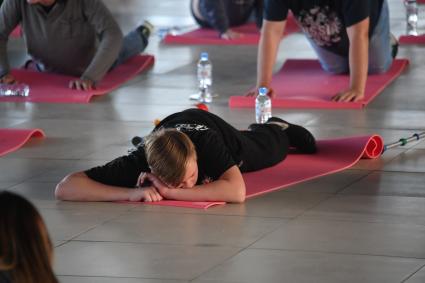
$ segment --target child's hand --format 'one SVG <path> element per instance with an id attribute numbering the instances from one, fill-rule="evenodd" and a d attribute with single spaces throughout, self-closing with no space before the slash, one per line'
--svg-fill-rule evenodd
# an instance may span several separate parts
<path id="1" fill-rule="evenodd" d="M 145 173 L 145 178 L 152 182 L 152 186 L 157 189 L 158 192 L 165 198 L 167 198 L 167 195 L 170 189 L 170 187 L 169 187 L 165 184 L 157 177 L 151 173 Z"/>
<path id="2" fill-rule="evenodd" d="M 9 74 L 8 74 L 4 75 L 4 76 L 0 78 L 0 83 L 8 84 L 12 84 L 17 83 L 17 82 L 13 75 Z"/>
<path id="3" fill-rule="evenodd" d="M 230 29 L 228 29 L 228 30 L 220 35 L 220 36 L 222 39 L 226 39 L 226 40 L 242 38 L 243 36 L 243 34 L 238 32 L 236 32 Z"/>
<path id="4" fill-rule="evenodd" d="M 69 86 L 69 88 L 73 89 L 82 90 L 91 90 L 95 88 L 94 83 L 94 82 L 88 79 L 76 79 L 78 80 L 74 80 L 70 81 Z"/>
<path id="5" fill-rule="evenodd" d="M 349 90 L 345 91 L 344 91 L 332 97 L 332 101 L 343 102 L 356 102 L 364 99 L 364 92 L 352 89 Z"/>
<path id="6" fill-rule="evenodd" d="M 256 88 L 254 89 L 249 91 L 245 96 L 250 97 L 256 97 L 258 94 L 258 88 Z M 275 96 L 275 94 L 273 88 L 269 87 L 268 86 L 268 91 L 267 95 L 271 98 L 274 98 Z"/>
<path id="7" fill-rule="evenodd" d="M 146 202 L 152 202 L 161 201 L 163 198 L 156 188 L 152 186 L 148 187 L 146 187 L 142 188 L 144 194 L 143 196 L 143 200 Z"/>

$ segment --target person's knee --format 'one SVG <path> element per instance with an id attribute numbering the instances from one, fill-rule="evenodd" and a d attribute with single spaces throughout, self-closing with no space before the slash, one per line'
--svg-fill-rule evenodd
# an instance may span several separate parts
<path id="1" fill-rule="evenodd" d="M 392 60 L 386 60 L 388 61 L 372 64 L 369 67 L 368 73 L 371 74 L 381 74 L 387 72 L 391 66 L 392 62 Z"/>
<path id="2" fill-rule="evenodd" d="M 68 175 L 61 180 L 56 186 L 55 191 L 55 198 L 59 200 L 68 200 L 74 183 L 75 183 L 76 178 L 80 178 L 85 174 L 81 172 L 77 172 L 79 173 L 75 173 Z"/>
<path id="3" fill-rule="evenodd" d="M 349 68 L 347 65 L 343 64 L 339 65 L 322 65 L 322 67 L 325 71 L 334 75 L 346 74 L 349 72 Z"/>

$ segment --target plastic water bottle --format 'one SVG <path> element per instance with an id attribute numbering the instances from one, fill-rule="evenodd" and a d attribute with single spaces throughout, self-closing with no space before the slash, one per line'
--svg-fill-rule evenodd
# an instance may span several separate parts
<path id="1" fill-rule="evenodd" d="M 270 97 L 266 94 L 268 93 L 268 89 L 264 87 L 262 87 L 258 89 L 258 95 L 256 98 L 255 108 L 256 114 L 256 122 L 262 124 L 268 121 L 268 119 L 272 117 L 272 113 L 271 108 L 272 106 Z"/>
<path id="2" fill-rule="evenodd" d="M 415 0 L 405 0 L 404 3 L 406 10 L 407 35 L 413 35 L 417 36 L 418 34 L 417 30 L 418 14 L 418 10 L 417 1 Z"/>
<path id="3" fill-rule="evenodd" d="M 212 82 L 212 64 L 210 60 L 207 52 L 202 52 L 199 60 L 197 66 L 197 77 L 198 79 L 200 92 L 199 101 L 203 102 L 208 103 L 212 102 L 211 88 Z"/>
<path id="4" fill-rule="evenodd" d="M 28 85 L 26 84 L 21 83 L 9 84 L 0 83 L 0 97 L 3 96 L 7 96 L 24 97 L 28 97 L 29 95 L 30 89 Z"/>

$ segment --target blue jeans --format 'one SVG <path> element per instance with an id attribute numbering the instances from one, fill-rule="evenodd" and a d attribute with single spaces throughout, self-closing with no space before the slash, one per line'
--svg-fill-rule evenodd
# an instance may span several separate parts
<path id="1" fill-rule="evenodd" d="M 386 72 L 391 66 L 393 59 L 391 55 L 390 26 L 389 28 L 389 10 L 387 0 L 384 0 L 378 22 L 370 39 L 369 40 L 369 52 L 368 73 L 370 74 Z M 312 40 L 308 38 L 310 43 L 317 54 L 322 67 L 325 71 L 336 74 L 349 73 L 349 58 L 331 52 L 319 46 Z"/>
<path id="2" fill-rule="evenodd" d="M 130 58 L 139 54 L 144 51 L 148 44 L 148 38 L 144 37 L 136 28 L 132 31 L 127 34 L 123 39 L 123 41 L 121 49 L 116 61 L 114 63 L 111 68 L 112 69 L 120 65 Z"/>

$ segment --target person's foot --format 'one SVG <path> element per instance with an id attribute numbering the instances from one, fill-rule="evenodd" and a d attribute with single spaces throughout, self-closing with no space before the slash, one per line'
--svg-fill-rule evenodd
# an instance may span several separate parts
<path id="1" fill-rule="evenodd" d="M 281 126 L 284 131 L 285 131 L 287 135 L 289 140 L 290 146 L 295 148 L 299 151 L 303 153 L 313 153 L 317 152 L 316 141 L 314 137 L 308 130 L 303 127 L 298 125 L 292 124 L 286 121 L 276 117 L 271 117 L 265 124 L 275 124 Z"/>
<path id="2" fill-rule="evenodd" d="M 132 145 L 136 147 L 136 148 L 143 143 L 143 138 L 138 136 L 134 136 L 136 137 L 133 137 L 131 141 Z"/>
<path id="3" fill-rule="evenodd" d="M 398 53 L 399 45 L 399 43 L 397 39 L 394 35 L 395 34 L 390 33 L 391 52 L 391 55 L 393 59 L 395 59 Z"/>
<path id="4" fill-rule="evenodd" d="M 272 124 L 280 126 L 283 129 L 281 130 L 285 130 L 290 126 L 288 125 L 290 124 L 285 121 L 279 118 L 275 117 L 272 117 L 267 120 L 266 124 Z"/>
<path id="5" fill-rule="evenodd" d="M 142 36 L 147 39 L 148 39 L 153 32 L 154 28 L 153 23 L 152 25 L 149 21 L 145 20 L 142 25 L 140 25 L 137 29 Z"/>

